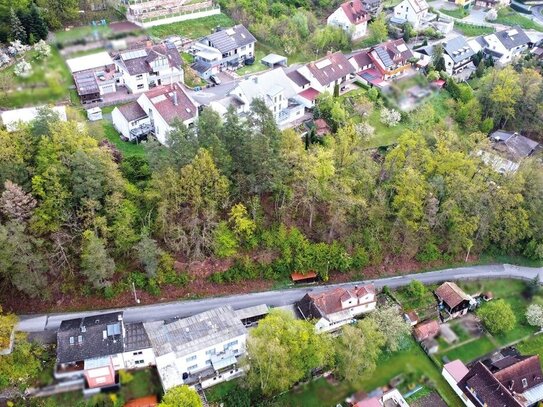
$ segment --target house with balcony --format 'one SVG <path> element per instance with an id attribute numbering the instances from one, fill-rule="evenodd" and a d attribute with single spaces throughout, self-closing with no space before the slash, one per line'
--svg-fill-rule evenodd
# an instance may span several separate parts
<path id="1" fill-rule="evenodd" d="M 97 392 L 104 388 L 113 388 L 119 385 L 118 370 L 140 368 L 155 365 L 155 357 L 146 332 L 142 323 L 124 324 L 122 311 L 63 321 L 57 333 L 57 357 L 54 375 L 56 379 L 83 379 L 85 383 L 84 393 L 91 394 Z"/>
<path id="2" fill-rule="evenodd" d="M 383 80 L 385 80 L 400 76 L 407 70 L 411 68 L 411 60 L 414 56 L 411 50 L 407 46 L 404 40 L 400 38 L 396 40 L 390 40 L 386 42 L 370 48 L 369 55 L 375 69 L 381 76 Z"/>
<path id="3" fill-rule="evenodd" d="M 315 328 L 317 332 L 327 332 L 337 330 L 342 326 L 351 323 L 356 317 L 374 310 L 377 304 L 375 287 L 370 284 L 362 286 L 356 286 L 349 288 L 338 288 L 330 290 L 317 294 L 308 293 L 299 301 L 295 303 L 296 308 L 302 318 L 315 322 Z"/>
<path id="4" fill-rule="evenodd" d="M 164 391 L 179 385 L 199 386 L 206 388 L 218 383 L 232 379 L 244 373 L 239 366 L 239 359 L 245 354 L 247 334 L 247 330 L 231 306 L 225 306 L 220 308 L 214 309 L 186 318 L 167 321 L 143 322 L 155 354 L 157 369 Z"/>
<path id="5" fill-rule="evenodd" d="M 367 24 L 371 17 L 369 13 L 365 8 L 361 0 L 349 0 L 339 5 L 339 6 L 327 19 L 327 25 L 339 28 L 347 32 L 350 37 L 353 41 L 361 38 L 367 34 Z"/>
<path id="6" fill-rule="evenodd" d="M 320 93 L 326 92 L 333 93 L 336 85 L 341 87 L 347 84 L 351 74 L 356 71 L 344 54 L 340 52 L 334 53 L 330 53 L 326 56 L 316 61 L 309 63 L 297 69 L 297 72 L 307 79 L 310 83 L 308 88 L 312 88 L 316 91 Z"/>
<path id="7" fill-rule="evenodd" d="M 420 29 L 425 23 L 430 21 L 437 16 L 433 14 L 429 13 L 429 4 L 424 0 L 404 0 L 394 7 L 394 13 L 391 22 L 397 24 L 401 24 L 408 22 L 412 25 L 414 29 Z"/>
<path id="8" fill-rule="evenodd" d="M 481 47 L 486 57 L 493 59 L 496 65 L 503 66 L 510 64 L 520 57 L 520 55 L 528 50 L 532 43 L 531 40 L 523 29 L 519 26 L 515 26 L 479 38 L 477 42 Z M 479 50 L 473 50 L 476 52 Z"/>
<path id="9" fill-rule="evenodd" d="M 257 99 L 263 100 L 272 113 L 279 128 L 285 128 L 298 119 L 302 118 L 305 112 L 305 106 L 300 99 L 296 91 L 282 68 L 277 68 L 270 71 L 241 80 L 237 84 L 223 99 L 211 104 L 212 108 L 222 115 L 226 112 L 228 105 L 233 105 L 237 112 L 241 114 L 248 114 L 251 108 L 252 102 Z M 222 103 L 226 100 L 229 103 Z"/>
<path id="10" fill-rule="evenodd" d="M 171 84 L 184 81 L 184 77 L 181 58 L 175 45 L 169 42 L 165 42 L 157 45 L 152 45 L 148 43 L 141 47 L 120 52 L 113 59 L 117 70 L 120 76 L 119 80 L 119 84 L 126 87 L 130 93 L 141 93 L 146 92 L 150 89 L 158 86 Z"/>
<path id="11" fill-rule="evenodd" d="M 245 65 L 246 61 L 254 61 L 256 38 L 248 31 L 246 27 L 240 24 L 230 28 L 217 28 L 215 32 L 202 38 L 192 45 L 190 52 L 194 55 L 195 63 L 191 66 L 202 78 L 207 79 L 212 75 L 225 70 L 235 70 Z"/>
<path id="12" fill-rule="evenodd" d="M 143 135 L 153 135 L 161 144 L 166 144 L 168 133 L 173 129 L 173 125 L 177 122 L 181 123 L 188 127 L 192 127 L 198 116 L 198 106 L 188 95 L 178 82 L 170 86 L 153 89 L 141 95 L 136 101 L 115 108 L 112 112 L 112 120 L 114 126 L 124 139 L 131 140 L 138 140 Z"/>
<path id="13" fill-rule="evenodd" d="M 117 91 L 117 84 L 119 77 L 116 67 L 110 55 L 106 51 L 70 59 L 66 61 L 72 75 L 81 103 L 86 104 L 101 101 L 103 96 Z"/>
<path id="14" fill-rule="evenodd" d="M 445 282 L 436 289 L 434 293 L 437 298 L 441 321 L 445 322 L 449 320 L 463 316 L 470 310 L 475 308 L 477 304 L 476 300 L 471 296 L 467 294 L 454 282 Z"/>
<path id="15" fill-rule="evenodd" d="M 113 0 L 118 9 L 123 11 L 127 20 L 137 25 L 145 28 L 149 27 L 205 17 L 213 15 L 220 14 L 220 6 L 211 0 L 117 0 Z"/>

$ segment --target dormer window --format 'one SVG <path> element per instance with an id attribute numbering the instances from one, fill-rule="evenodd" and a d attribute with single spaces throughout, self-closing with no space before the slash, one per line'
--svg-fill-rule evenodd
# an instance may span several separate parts
<path id="1" fill-rule="evenodd" d="M 522 381 L 523 388 L 527 388 L 528 387 L 528 383 L 526 378 L 523 378 Z"/>

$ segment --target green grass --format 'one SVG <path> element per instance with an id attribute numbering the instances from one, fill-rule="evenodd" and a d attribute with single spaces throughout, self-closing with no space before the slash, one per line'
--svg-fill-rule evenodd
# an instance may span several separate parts
<path id="1" fill-rule="evenodd" d="M 0 106 L 7 108 L 16 108 L 43 103 L 52 103 L 61 100 L 69 100 L 69 94 L 68 88 L 72 83 L 71 75 L 64 61 L 56 48 L 52 47 L 50 56 L 44 60 L 35 60 L 36 53 L 32 50 L 25 55 L 25 60 L 31 64 L 33 71 L 29 78 L 22 78 L 14 76 L 14 66 L 9 67 L 1 73 L 1 81 L 6 83 L 9 91 L 3 91 L 0 95 Z"/>
<path id="2" fill-rule="evenodd" d="M 451 361 L 457 359 L 459 359 L 466 363 L 470 362 L 494 350 L 495 346 L 493 342 L 486 336 L 483 337 L 460 346 L 448 351 L 437 354 L 441 357 L 445 356 Z"/>
<path id="3" fill-rule="evenodd" d="M 63 30 L 55 32 L 54 35 L 57 42 L 62 43 L 72 42 L 86 38 L 91 38 L 96 30 L 100 36 L 106 36 L 111 33 L 111 29 L 107 26 L 101 26 L 93 27 L 90 25 L 85 26 L 77 27 L 71 29 L 67 31 Z"/>
<path id="4" fill-rule="evenodd" d="M 211 33 L 216 26 L 227 27 L 234 25 L 234 21 L 229 17 L 222 13 L 220 14 L 198 19 L 178 22 L 149 28 L 148 32 L 151 36 L 163 38 L 173 35 L 177 35 L 195 39 L 199 38 Z"/>
<path id="5" fill-rule="evenodd" d="M 522 342 L 517 345 L 517 349 L 524 355 L 540 355 L 540 361 L 543 367 L 543 335 L 538 335 L 530 338 Z"/>
<path id="6" fill-rule="evenodd" d="M 257 41 L 255 48 L 255 60 L 253 65 L 246 65 L 236 71 L 237 74 L 241 76 L 249 74 L 258 73 L 269 68 L 260 61 L 264 58 L 267 54 L 259 43 Z"/>
<path id="7" fill-rule="evenodd" d="M 495 22 L 501 24 L 511 26 L 517 25 L 525 29 L 533 29 L 539 31 L 543 31 L 543 26 L 535 22 L 531 19 L 522 15 L 509 7 L 498 9 L 498 16 Z"/>
<path id="8" fill-rule="evenodd" d="M 301 387 L 291 391 L 275 399 L 273 405 L 279 407 L 298 407 L 302 406 L 306 407 L 327 407 L 334 406 L 341 402 L 356 390 L 350 387 L 346 382 L 341 382 L 336 385 L 330 384 L 325 378 L 321 378 Z"/>
<path id="9" fill-rule="evenodd" d="M 482 35 L 492 34 L 495 30 L 495 29 L 491 27 L 482 26 L 478 26 L 461 22 L 455 21 L 454 27 L 456 31 L 458 31 L 465 36 L 470 37 L 474 37 Z"/>
<path id="10" fill-rule="evenodd" d="M 132 376 L 132 380 L 127 383 L 122 384 L 120 393 L 125 401 L 143 397 L 149 395 L 161 393 L 161 388 L 156 370 L 151 368 L 128 372 Z"/>
<path id="11" fill-rule="evenodd" d="M 123 156 L 141 156 L 145 155 L 144 145 L 139 144 L 135 144 L 121 140 L 117 131 L 113 126 L 113 124 L 107 120 L 103 119 L 104 120 L 96 122 L 92 125 L 102 125 L 105 138 L 106 138 L 111 142 L 122 152 Z"/>
<path id="12" fill-rule="evenodd" d="M 394 292 L 394 295 L 401 304 L 405 311 L 414 310 L 418 310 L 425 309 L 430 306 L 436 304 L 436 300 L 432 291 L 438 286 L 432 285 L 431 286 L 427 286 L 427 290 L 424 296 L 420 298 L 413 297 L 408 291 L 407 287 L 402 288 Z"/>
<path id="13" fill-rule="evenodd" d="M 470 339 L 471 337 L 469 334 L 463 327 L 460 323 L 454 321 L 450 323 L 452 331 L 457 335 L 459 342 L 463 342 Z"/>
<path id="14" fill-rule="evenodd" d="M 365 143 L 365 147 L 372 148 L 391 145 L 397 142 L 398 138 L 408 129 L 407 124 L 402 120 L 398 125 L 393 127 L 389 127 L 380 122 L 380 109 L 374 109 L 367 119 L 369 123 L 375 130 L 373 137 Z"/>
<path id="15" fill-rule="evenodd" d="M 449 16 L 459 19 L 461 19 L 469 15 L 469 11 L 466 10 L 462 7 L 458 7 L 454 9 L 439 9 L 440 12 Z"/>

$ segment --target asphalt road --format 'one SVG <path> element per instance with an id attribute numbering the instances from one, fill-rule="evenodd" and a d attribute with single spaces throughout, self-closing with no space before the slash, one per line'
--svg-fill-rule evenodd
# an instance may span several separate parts
<path id="1" fill-rule="evenodd" d="M 358 285 L 369 283 L 373 283 L 379 288 L 385 285 L 393 288 L 407 285 L 413 278 L 427 284 L 450 280 L 459 281 L 471 279 L 498 278 L 532 279 L 538 274 L 543 281 L 543 268 L 531 268 L 504 264 L 502 265 L 487 265 L 457 268 L 371 280 L 360 281 L 342 284 L 326 285 L 315 285 L 247 294 L 208 298 L 197 300 L 189 300 L 124 308 L 124 318 L 126 322 L 133 322 L 159 320 L 177 317 L 187 317 L 217 307 L 229 305 L 236 309 L 262 304 L 266 304 L 270 306 L 282 306 L 292 304 L 308 292 L 317 293 L 336 287 Z M 119 310 L 120 309 L 56 314 L 30 315 L 19 315 L 18 330 L 33 333 L 46 331 L 55 332 L 63 320 Z"/>

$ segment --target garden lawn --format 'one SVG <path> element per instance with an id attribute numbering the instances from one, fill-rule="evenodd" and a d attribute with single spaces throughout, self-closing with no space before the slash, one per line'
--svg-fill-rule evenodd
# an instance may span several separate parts
<path id="1" fill-rule="evenodd" d="M 119 134 L 110 121 L 103 119 L 102 121 L 94 122 L 98 125 L 103 125 L 104 136 L 118 148 L 122 152 L 123 156 L 145 156 L 145 150 L 143 144 L 135 144 L 121 140 Z"/>
<path id="2" fill-rule="evenodd" d="M 27 78 L 16 77 L 14 73 L 14 64 L 0 73 L 0 80 L 3 89 L 0 95 L 0 106 L 7 108 L 18 108 L 30 105 L 36 105 L 42 103 L 53 103 L 62 100 L 68 100 L 70 96 L 68 87 L 72 84 L 72 78 L 67 66 L 56 48 L 52 47 L 50 56 L 43 60 L 35 60 L 35 51 L 30 51 L 25 54 L 25 60 L 31 64 L 33 70 L 31 76 Z"/>
<path id="3" fill-rule="evenodd" d="M 260 61 L 268 54 L 262 49 L 262 47 L 258 41 L 255 47 L 255 62 L 251 65 L 246 65 L 236 71 L 239 76 L 242 76 L 247 74 L 251 74 L 263 71 L 269 68 Z"/>
<path id="4" fill-rule="evenodd" d="M 502 299 L 510 305 L 516 317 L 516 326 L 509 332 L 502 335 L 496 335 L 493 337 L 499 346 L 504 346 L 513 342 L 521 339 L 536 332 L 536 328 L 529 325 L 526 320 L 525 313 L 530 301 L 523 295 L 526 285 L 523 281 L 515 280 L 497 279 L 499 280 L 484 280 L 472 282 L 461 283 L 460 285 L 467 293 L 472 294 L 479 292 L 491 291 L 496 299 Z"/>
<path id="5" fill-rule="evenodd" d="M 85 25 L 87 26 L 75 27 L 69 30 L 63 30 L 55 32 L 54 35 L 56 42 L 61 43 L 73 42 L 79 40 L 86 39 L 84 38 L 91 39 L 95 31 L 100 36 L 105 37 L 111 33 L 111 29 L 107 26 L 100 26 L 94 27 L 90 25 Z"/>
<path id="6" fill-rule="evenodd" d="M 439 359 L 445 356 L 451 361 L 457 359 L 459 359 L 466 363 L 470 362 L 489 353 L 495 349 L 495 345 L 486 335 L 480 338 L 457 347 L 449 351 L 438 354 Z"/>
<path id="7" fill-rule="evenodd" d="M 414 340 L 410 339 L 408 348 L 395 353 L 383 355 L 377 363 L 377 369 L 366 378 L 362 379 L 360 385 L 353 388 L 342 382 L 335 386 L 322 379 L 310 383 L 297 390 L 291 391 L 276 399 L 277 405 L 286 406 L 296 406 L 329 407 L 342 401 L 352 393 L 361 389 L 367 392 L 388 384 L 391 379 L 402 374 L 406 380 L 405 385 L 415 387 L 426 377 L 435 383 L 436 388 L 449 406 L 461 406 L 461 402 L 441 375 L 440 371 L 428 357 Z"/>
<path id="8" fill-rule="evenodd" d="M 432 291 L 438 286 L 433 285 L 429 286 L 426 286 L 427 290 L 422 298 L 418 298 L 414 297 L 408 292 L 407 288 L 402 288 L 394 292 L 394 295 L 398 301 L 402 304 L 403 309 L 407 311 L 414 310 L 425 309 L 432 305 L 437 305 L 435 297 Z"/>
<path id="9" fill-rule="evenodd" d="M 161 388 L 156 370 L 153 368 L 148 368 L 137 370 L 127 373 L 133 378 L 128 382 L 122 384 L 120 393 L 125 401 L 143 397 L 150 395 L 157 394 L 157 395 L 161 393 Z"/>
<path id="10" fill-rule="evenodd" d="M 455 9 L 440 9 L 438 10 L 442 13 L 458 19 L 461 19 L 469 15 L 469 12 L 462 7 L 458 7 Z"/>
<path id="11" fill-rule="evenodd" d="M 148 29 L 148 33 L 152 36 L 157 37 L 162 39 L 171 35 L 177 35 L 193 39 L 197 39 L 211 33 L 217 26 L 228 27 L 234 25 L 234 21 L 229 17 L 222 13 L 220 14 L 197 19 L 178 22 L 170 24 L 152 27 Z"/>
<path id="12" fill-rule="evenodd" d="M 543 26 L 535 22 L 531 19 L 522 15 L 509 7 L 498 9 L 498 16 L 495 22 L 501 24 L 511 26 L 517 25 L 525 29 L 533 29 L 539 31 L 543 31 Z"/>
<path id="13" fill-rule="evenodd" d="M 491 27 L 482 26 L 478 26 L 457 21 L 455 20 L 454 29 L 459 32 L 463 35 L 469 37 L 477 37 L 475 36 L 485 35 L 493 33 L 495 29 Z"/>
<path id="14" fill-rule="evenodd" d="M 399 137 L 408 129 L 407 124 L 402 121 L 397 125 L 393 127 L 389 127 L 380 122 L 380 109 L 374 108 L 373 112 L 369 115 L 368 122 L 375 130 L 374 135 L 365 143 L 365 147 L 369 148 L 373 148 L 392 145 L 396 143 Z"/>
<path id="15" fill-rule="evenodd" d="M 517 349 L 524 355 L 533 355 L 535 354 L 540 356 L 540 362 L 543 367 L 543 335 L 538 335 L 530 338 L 522 342 L 517 345 Z"/>

